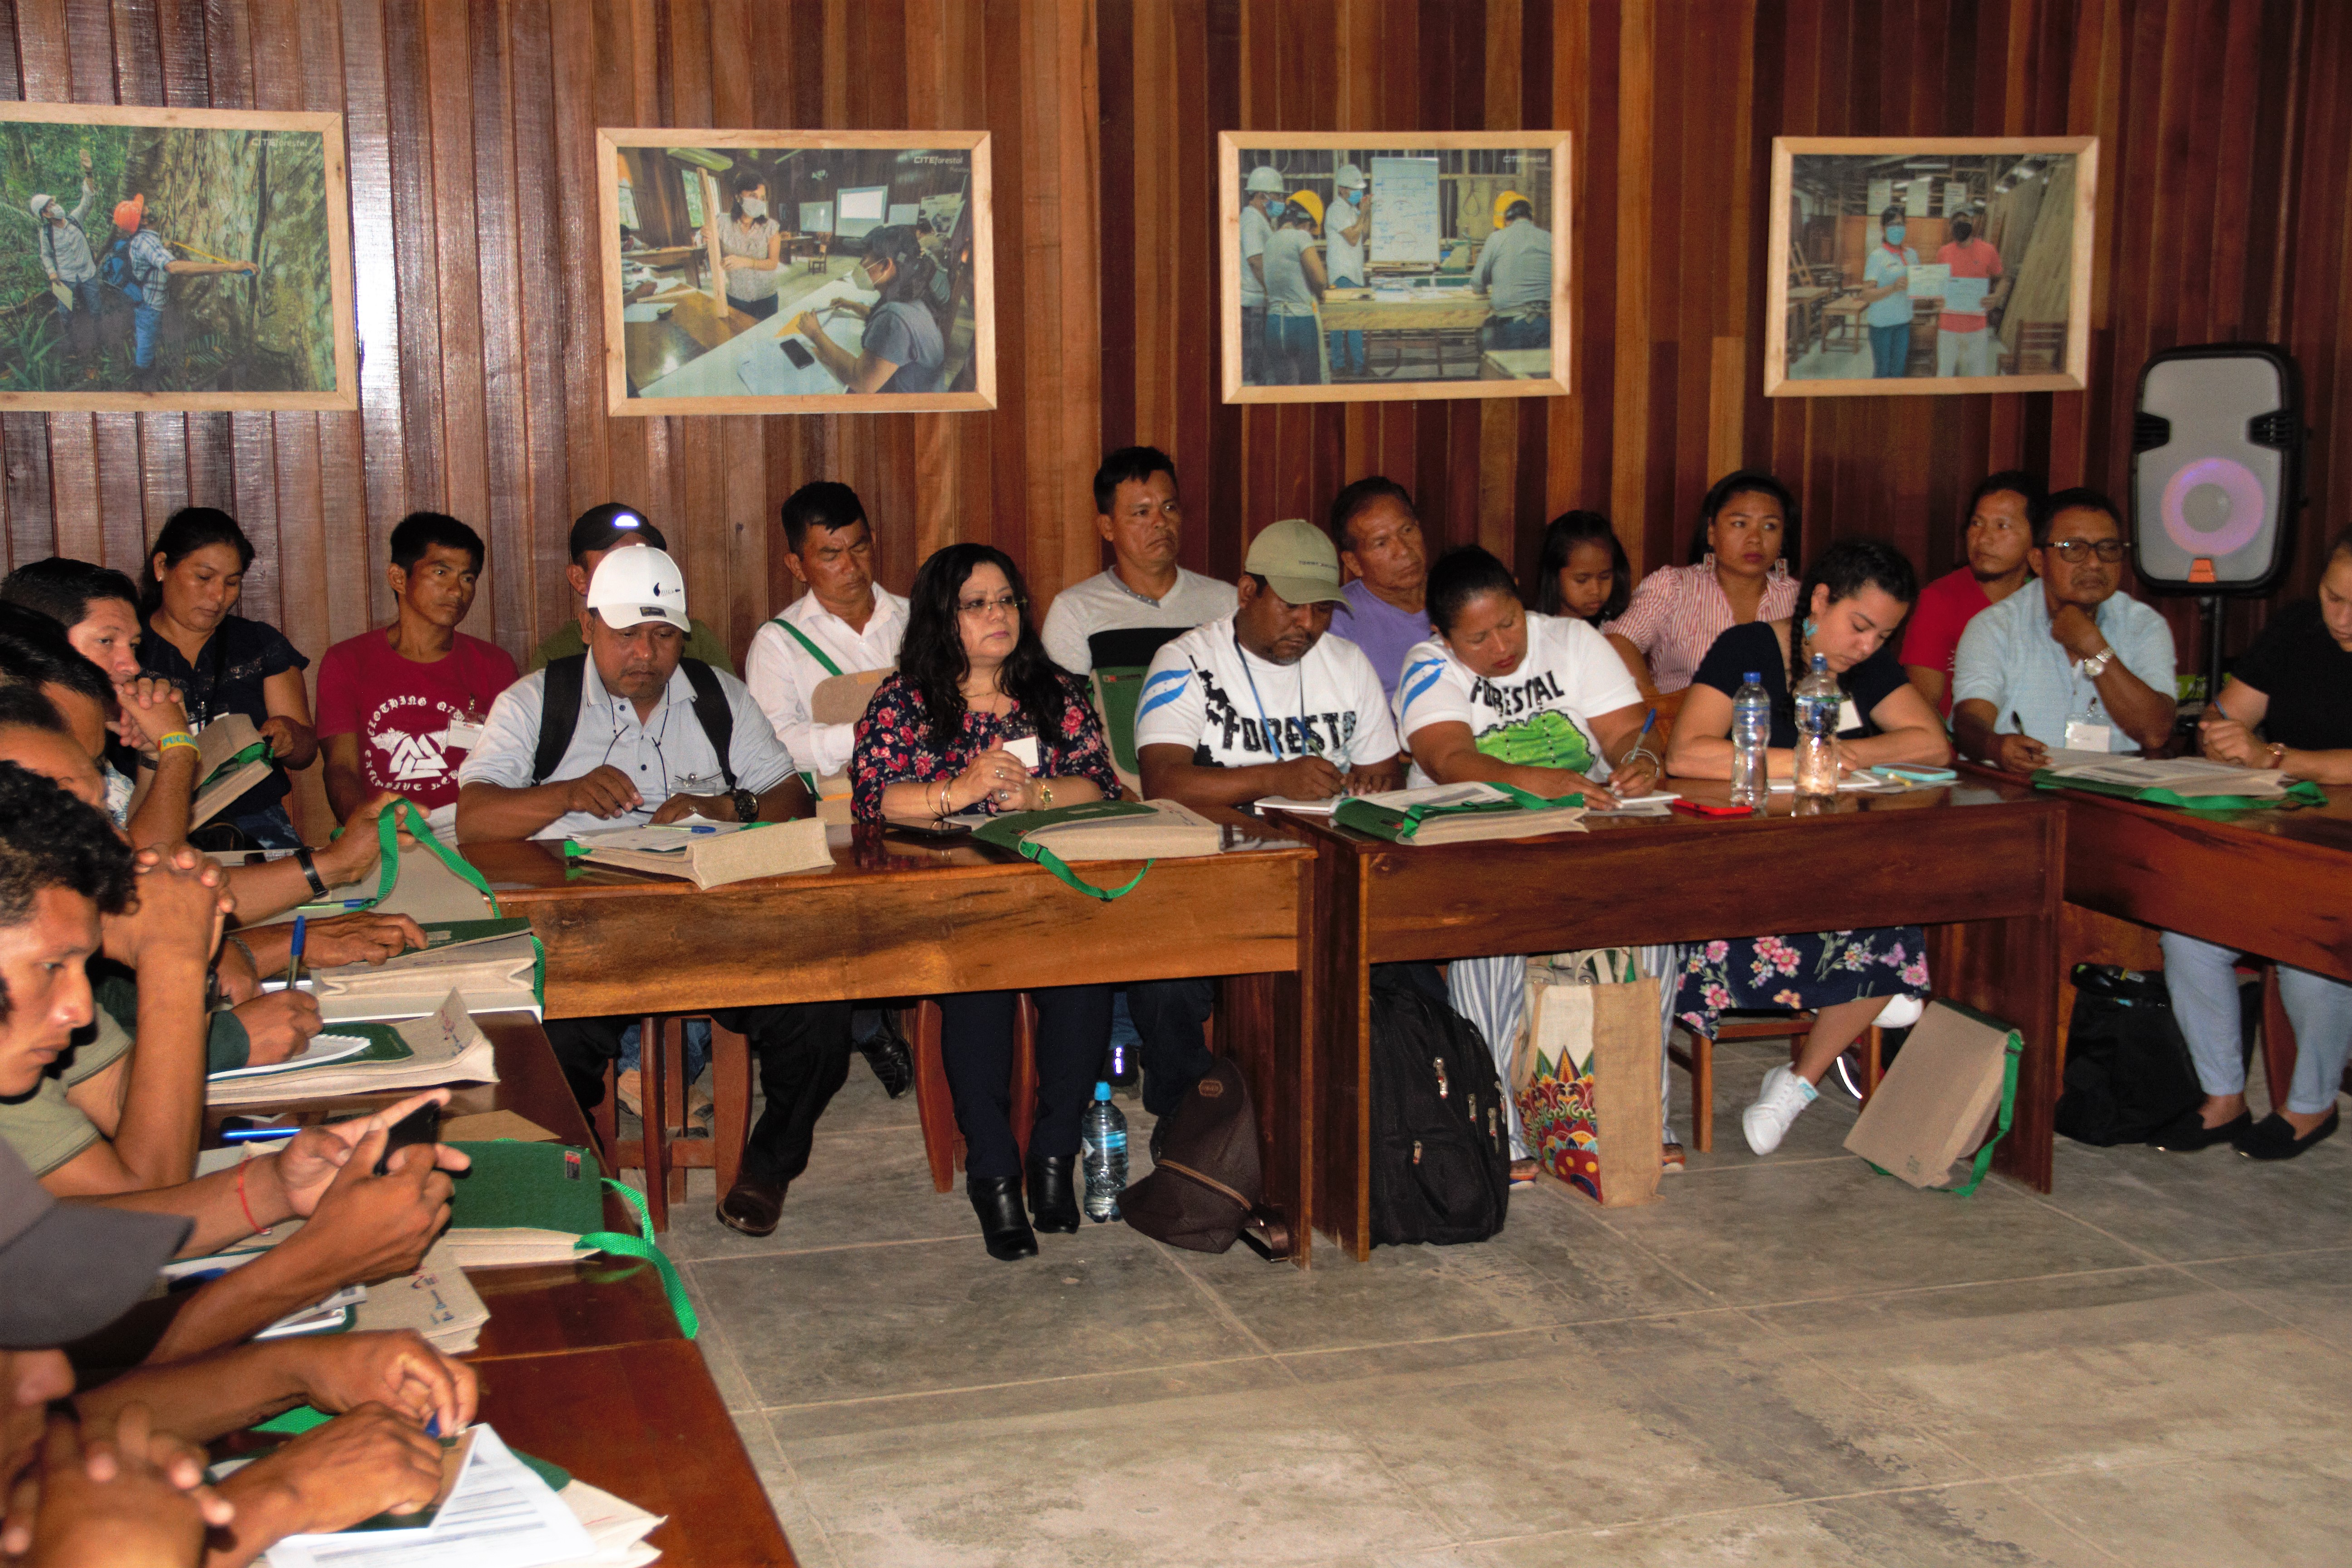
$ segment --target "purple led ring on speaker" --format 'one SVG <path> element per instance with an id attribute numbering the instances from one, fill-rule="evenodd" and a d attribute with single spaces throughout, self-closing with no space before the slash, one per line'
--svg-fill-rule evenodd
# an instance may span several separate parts
<path id="1" fill-rule="evenodd" d="M 2265 507 L 2261 481 L 2245 466 L 2226 458 L 2209 457 L 2181 467 L 2166 485 L 2161 500 L 2161 515 L 2166 532 L 2179 548 L 2194 557 L 2226 558 L 2250 542 L 2262 527 Z M 2210 484 L 2222 489 L 2230 504 L 2224 525 L 2210 533 L 2198 531 L 2184 515 L 2185 499 L 2194 488 Z"/>

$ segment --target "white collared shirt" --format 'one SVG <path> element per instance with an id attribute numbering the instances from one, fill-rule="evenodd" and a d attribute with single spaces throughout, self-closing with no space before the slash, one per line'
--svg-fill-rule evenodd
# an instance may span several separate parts
<path id="1" fill-rule="evenodd" d="M 561 816 L 533 837 L 546 838 L 643 824 L 671 794 L 718 795 L 727 788 L 715 750 L 693 709 L 693 688 L 683 669 L 675 670 L 660 701 L 642 722 L 632 701 L 606 689 L 592 656 L 585 660 L 580 715 L 567 749 L 548 780 L 532 778 L 547 674 L 537 670 L 507 689 L 493 703 L 479 741 L 457 770 L 458 784 L 486 783 L 520 790 L 541 783 L 581 777 L 609 763 L 629 778 L 644 800 L 640 809 L 608 820 L 582 811 Z M 737 786 L 761 795 L 794 771 L 793 760 L 740 680 L 722 671 L 713 671 L 730 703 L 732 723 L 730 759 Z"/>
<path id="2" fill-rule="evenodd" d="M 833 677 L 792 634 L 771 620 L 754 632 L 745 661 L 746 686 L 795 763 L 824 778 L 846 772 L 854 750 L 856 723 L 819 724 L 811 717 L 810 697 L 817 685 Z M 843 675 L 893 668 L 908 626 L 908 601 L 876 585 L 874 607 L 862 633 L 822 605 L 814 593 L 804 593 L 776 617 L 791 624 L 822 648 Z"/>

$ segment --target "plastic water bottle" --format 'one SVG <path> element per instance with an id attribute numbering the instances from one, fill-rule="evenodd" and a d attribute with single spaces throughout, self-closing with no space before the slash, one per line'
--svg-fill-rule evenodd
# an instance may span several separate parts
<path id="1" fill-rule="evenodd" d="M 1796 792 L 1801 795 L 1832 796 L 1837 793 L 1840 773 L 1837 731 L 1843 693 L 1827 668 L 1824 656 L 1817 652 L 1811 656 L 1811 668 L 1798 683 L 1793 693 L 1797 735 L 1793 770 Z"/>
<path id="2" fill-rule="evenodd" d="M 1733 804 L 1760 807 L 1768 803 L 1767 750 L 1770 733 L 1770 700 L 1757 672 L 1748 672 L 1734 699 L 1732 730 L 1734 754 L 1730 797 Z"/>
<path id="3" fill-rule="evenodd" d="M 1118 1194 L 1128 1184 L 1128 1141 L 1126 1119 L 1111 1099 L 1111 1087 L 1106 1080 L 1096 1083 L 1094 1099 L 1082 1116 L 1080 1150 L 1084 1176 L 1083 1208 L 1089 1218 L 1098 1224 L 1118 1218 Z"/>

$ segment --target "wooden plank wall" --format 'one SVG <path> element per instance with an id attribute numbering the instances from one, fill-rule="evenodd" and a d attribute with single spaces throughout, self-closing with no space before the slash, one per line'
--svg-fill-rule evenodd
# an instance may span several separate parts
<path id="1" fill-rule="evenodd" d="M 1609 510 L 1638 568 L 1682 561 L 1701 495 L 1714 478 L 1741 463 L 1775 469 L 1801 495 L 1805 554 L 1844 534 L 1890 538 L 1930 573 L 1954 565 L 1968 491 L 1986 471 L 2020 464 L 2122 492 L 2137 371 L 2148 353 L 2177 343 L 2255 339 L 2287 342 L 2301 362 L 2316 441 L 2307 517 L 2288 591 L 2313 592 L 2326 533 L 2352 518 L 2352 462 L 2330 451 L 2352 434 L 2352 357 L 2338 326 L 2352 310 L 2352 8 L 2326 0 L 1098 0 L 1103 55 L 1103 441 L 1158 443 L 1177 457 L 1191 502 L 1190 564 L 1230 575 L 1248 534 L 1283 516 L 1321 517 L 1339 484 L 1374 471 L 1406 482 L 1439 539 L 1486 543 L 1529 571 L 1547 519 L 1573 504 Z M 1214 399 L 1213 137 L 1219 129 L 1475 129 L 1559 126 L 1577 132 L 1573 395 L 1543 403 L 1444 403 L 1224 407 Z M 2092 388 L 2085 394 L 1767 400 L 1760 394 L 1769 141 L 1775 134 L 2075 134 L 2104 138 Z M 2233 608 L 2230 646 L 2242 647 L 2263 606 Z M 2174 605 L 2186 663 L 2194 616 Z"/>
<path id="2" fill-rule="evenodd" d="M 2352 358 L 2338 326 L 2352 310 L 2352 8 L 2329 0 L 0 0 L 0 90 L 24 99 L 341 110 L 347 116 L 362 396 L 355 415 L 11 415 L 0 419 L 0 534 L 11 564 L 59 550 L 131 568 L 169 510 L 194 500 L 234 510 L 261 546 L 247 604 L 312 653 L 390 615 L 380 567 L 390 526 L 413 507 L 455 510 L 491 540 L 491 574 L 473 625 L 520 655 L 564 612 L 562 531 L 578 509 L 618 496 L 660 520 L 687 561 L 696 609 L 740 647 L 789 591 L 771 541 L 782 496 L 820 474 L 856 484 L 877 520 L 885 581 L 903 589 L 922 554 L 955 538 L 990 539 L 1022 558 L 1042 599 L 1099 560 L 1086 482 L 1103 446 L 1149 439 L 1178 456 L 1192 507 L 1188 563 L 1230 576 L 1250 532 L 1283 516 L 1319 517 L 1340 483 L 1379 470 L 1411 485 L 1440 539 L 1483 542 L 1528 568 L 1544 520 L 1573 503 L 1609 509 L 1641 565 L 1677 561 L 1703 489 L 1735 461 L 1774 467 L 1801 489 L 1807 550 L 1845 532 L 1894 538 L 1931 571 L 1956 559 L 1959 509 L 1975 477 L 2012 461 L 2121 488 L 2135 371 L 2158 347 L 2241 336 L 2286 342 L 2301 360 L 2318 440 L 2293 591 L 2310 591 L 2323 530 L 2352 517 Z M 995 136 L 1001 407 L 981 415 L 607 419 L 593 242 L 593 128 L 635 124 L 988 128 Z M 1576 132 L 1575 395 L 1547 401 L 1231 407 L 1216 400 L 1212 148 L 1220 129 L 1571 128 Z M 2096 133 L 2105 139 L 2093 388 L 2085 395 L 1767 401 L 1759 395 L 1768 143 L 1778 133 Z M 2232 610 L 2234 645 L 2262 610 Z"/>

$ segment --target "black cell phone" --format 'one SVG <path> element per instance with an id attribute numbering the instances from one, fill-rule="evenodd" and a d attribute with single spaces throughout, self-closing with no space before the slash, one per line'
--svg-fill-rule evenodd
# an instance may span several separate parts
<path id="1" fill-rule="evenodd" d="M 393 1158 L 402 1150 L 419 1144 L 428 1145 L 437 1142 L 440 1106 L 428 1102 L 389 1128 L 384 1152 L 376 1163 L 374 1174 L 382 1175 L 390 1173 Z"/>
<path id="2" fill-rule="evenodd" d="M 796 368 L 806 369 L 814 363 L 814 356 L 808 349 L 798 342 L 792 339 L 785 339 L 781 342 L 781 346 L 787 358 Z"/>

